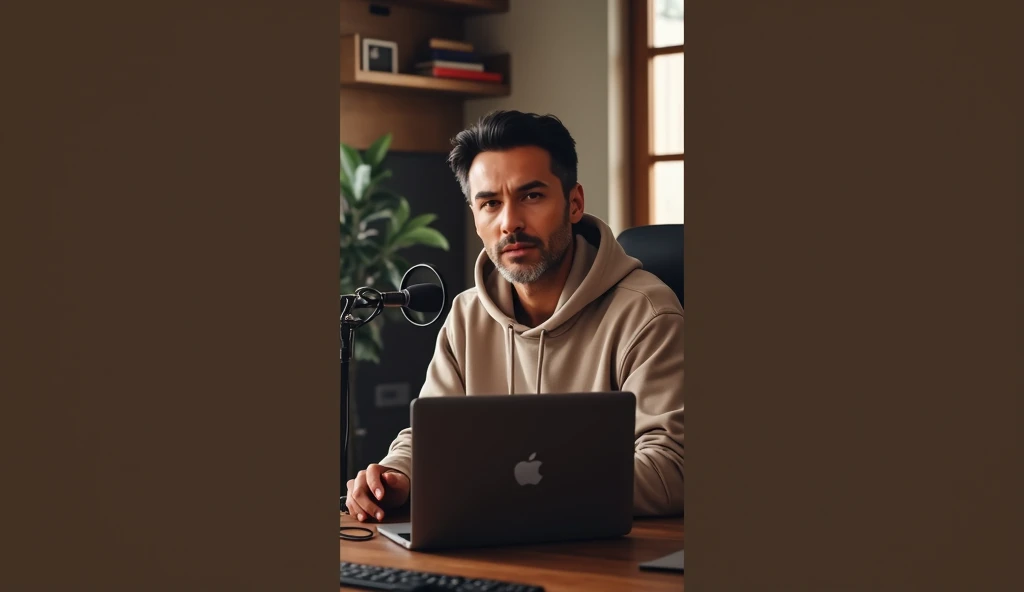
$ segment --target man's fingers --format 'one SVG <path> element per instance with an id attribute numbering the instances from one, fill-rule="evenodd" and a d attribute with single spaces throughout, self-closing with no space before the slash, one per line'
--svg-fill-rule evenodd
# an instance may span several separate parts
<path id="1" fill-rule="evenodd" d="M 375 500 L 383 500 L 385 491 L 384 483 L 382 483 L 381 477 L 382 467 L 377 464 L 371 464 L 367 467 L 366 474 L 366 481 L 368 489 L 372 494 Z"/>
<path id="2" fill-rule="evenodd" d="M 379 520 L 383 520 L 383 511 L 369 498 L 367 490 L 363 488 L 357 488 L 354 498 L 355 501 L 364 513 L 367 519 L 371 517 Z M 361 522 L 364 518 L 360 518 Z"/>
<path id="3" fill-rule="evenodd" d="M 353 493 L 355 481 L 354 479 L 349 479 L 346 484 L 346 507 L 348 510 L 349 514 L 361 521 L 365 519 L 365 513 L 361 507 L 354 499 Z"/>
<path id="4" fill-rule="evenodd" d="M 353 490 L 353 497 L 358 504 L 368 515 L 380 520 L 383 518 L 383 512 L 371 497 L 366 481 L 365 471 L 360 471 L 355 480 L 355 484 Z"/>
<path id="5" fill-rule="evenodd" d="M 388 506 L 395 507 L 403 505 L 408 499 L 410 487 L 409 480 L 403 473 L 391 470 L 382 475 L 382 481 L 386 483 L 385 493 L 386 497 L 385 502 Z"/>
<path id="6" fill-rule="evenodd" d="M 385 493 L 400 493 L 400 491 L 406 487 L 407 480 L 405 478 L 401 473 L 391 471 L 383 474 L 382 476 L 382 480 L 385 484 Z"/>
<path id="7" fill-rule="evenodd" d="M 346 507 L 348 510 L 350 515 L 354 516 L 358 521 L 365 521 L 366 515 L 365 511 L 359 505 L 351 495 L 349 495 L 346 500 Z"/>
<path id="8" fill-rule="evenodd" d="M 396 471 L 388 471 L 382 475 L 382 481 L 389 487 L 405 488 L 408 484 L 408 478 L 403 473 Z"/>

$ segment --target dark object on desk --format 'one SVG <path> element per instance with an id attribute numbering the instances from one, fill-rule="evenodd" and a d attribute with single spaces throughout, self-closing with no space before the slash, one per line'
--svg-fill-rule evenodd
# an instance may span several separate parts
<path id="1" fill-rule="evenodd" d="M 640 569 L 645 570 L 665 571 L 683 573 L 684 571 L 684 550 L 679 551 L 655 560 L 640 564 Z"/>
<path id="2" fill-rule="evenodd" d="M 641 261 L 643 269 L 655 275 L 675 292 L 680 302 L 684 307 L 684 270 L 683 266 L 684 246 L 684 224 L 665 224 L 635 227 L 625 230 L 618 236 L 618 241 L 628 255 Z"/>
<path id="3" fill-rule="evenodd" d="M 340 584 L 372 590 L 403 592 L 422 592 L 445 591 L 470 592 L 544 592 L 543 587 L 491 580 L 478 579 L 449 575 L 404 570 L 371 565 L 342 562 L 340 566 Z"/>
<path id="4" fill-rule="evenodd" d="M 444 396 L 417 398 L 411 405 L 413 436 L 412 472 L 416 477 L 411 492 L 410 522 L 379 525 L 378 533 L 407 548 L 418 550 L 609 538 L 627 535 L 632 527 L 636 398 L 631 392 L 548 394 L 541 396 Z M 473 467 L 468 486 L 466 467 Z"/>
<path id="5" fill-rule="evenodd" d="M 369 529 L 361 527 L 340 527 L 339 533 L 341 539 L 353 541 L 362 541 L 371 540 L 374 536 L 374 532 Z"/>

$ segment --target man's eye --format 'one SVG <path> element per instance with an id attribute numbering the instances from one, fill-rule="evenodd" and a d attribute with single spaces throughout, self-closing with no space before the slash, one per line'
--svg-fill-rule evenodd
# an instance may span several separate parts
<path id="1" fill-rule="evenodd" d="M 526 199 L 538 199 L 543 196 L 541 193 L 533 192 L 526 195 Z"/>
<path id="2" fill-rule="evenodd" d="M 483 203 L 482 207 L 487 208 L 492 208 L 496 207 L 501 204 L 500 203 L 499 201 L 495 200 L 490 200 Z"/>

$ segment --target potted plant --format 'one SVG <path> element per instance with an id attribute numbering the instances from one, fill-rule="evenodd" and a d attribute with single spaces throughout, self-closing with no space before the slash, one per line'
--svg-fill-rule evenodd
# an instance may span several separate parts
<path id="1" fill-rule="evenodd" d="M 438 230 L 430 226 L 438 216 L 429 212 L 412 217 L 408 200 L 382 187 L 382 182 L 392 176 L 392 171 L 382 166 L 393 136 L 389 133 L 379 138 L 363 154 L 349 146 L 341 143 L 341 188 L 340 211 L 341 243 L 340 288 L 342 294 L 349 294 L 365 285 L 382 291 L 399 289 L 402 276 L 411 265 L 398 253 L 417 244 L 449 250 L 448 241 Z M 354 360 L 378 363 L 382 349 L 381 329 L 386 316 L 382 315 L 355 333 Z"/>

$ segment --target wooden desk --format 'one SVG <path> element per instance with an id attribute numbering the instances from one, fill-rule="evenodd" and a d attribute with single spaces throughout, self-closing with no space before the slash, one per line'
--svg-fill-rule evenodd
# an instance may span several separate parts
<path id="1" fill-rule="evenodd" d="M 640 590 L 655 592 L 680 592 L 683 588 L 683 574 L 641 571 L 637 564 L 668 555 L 683 548 L 683 518 L 657 519 L 635 518 L 632 532 L 624 538 L 594 541 L 427 552 L 410 551 L 376 533 L 375 523 L 361 524 L 349 515 L 342 515 L 341 526 L 362 526 L 375 532 L 375 537 L 368 541 L 340 541 L 340 560 L 344 561 L 474 578 L 485 578 L 544 586 L 546 592 L 581 591 L 594 592 Z M 385 522 L 402 522 L 406 517 L 386 517 Z"/>

